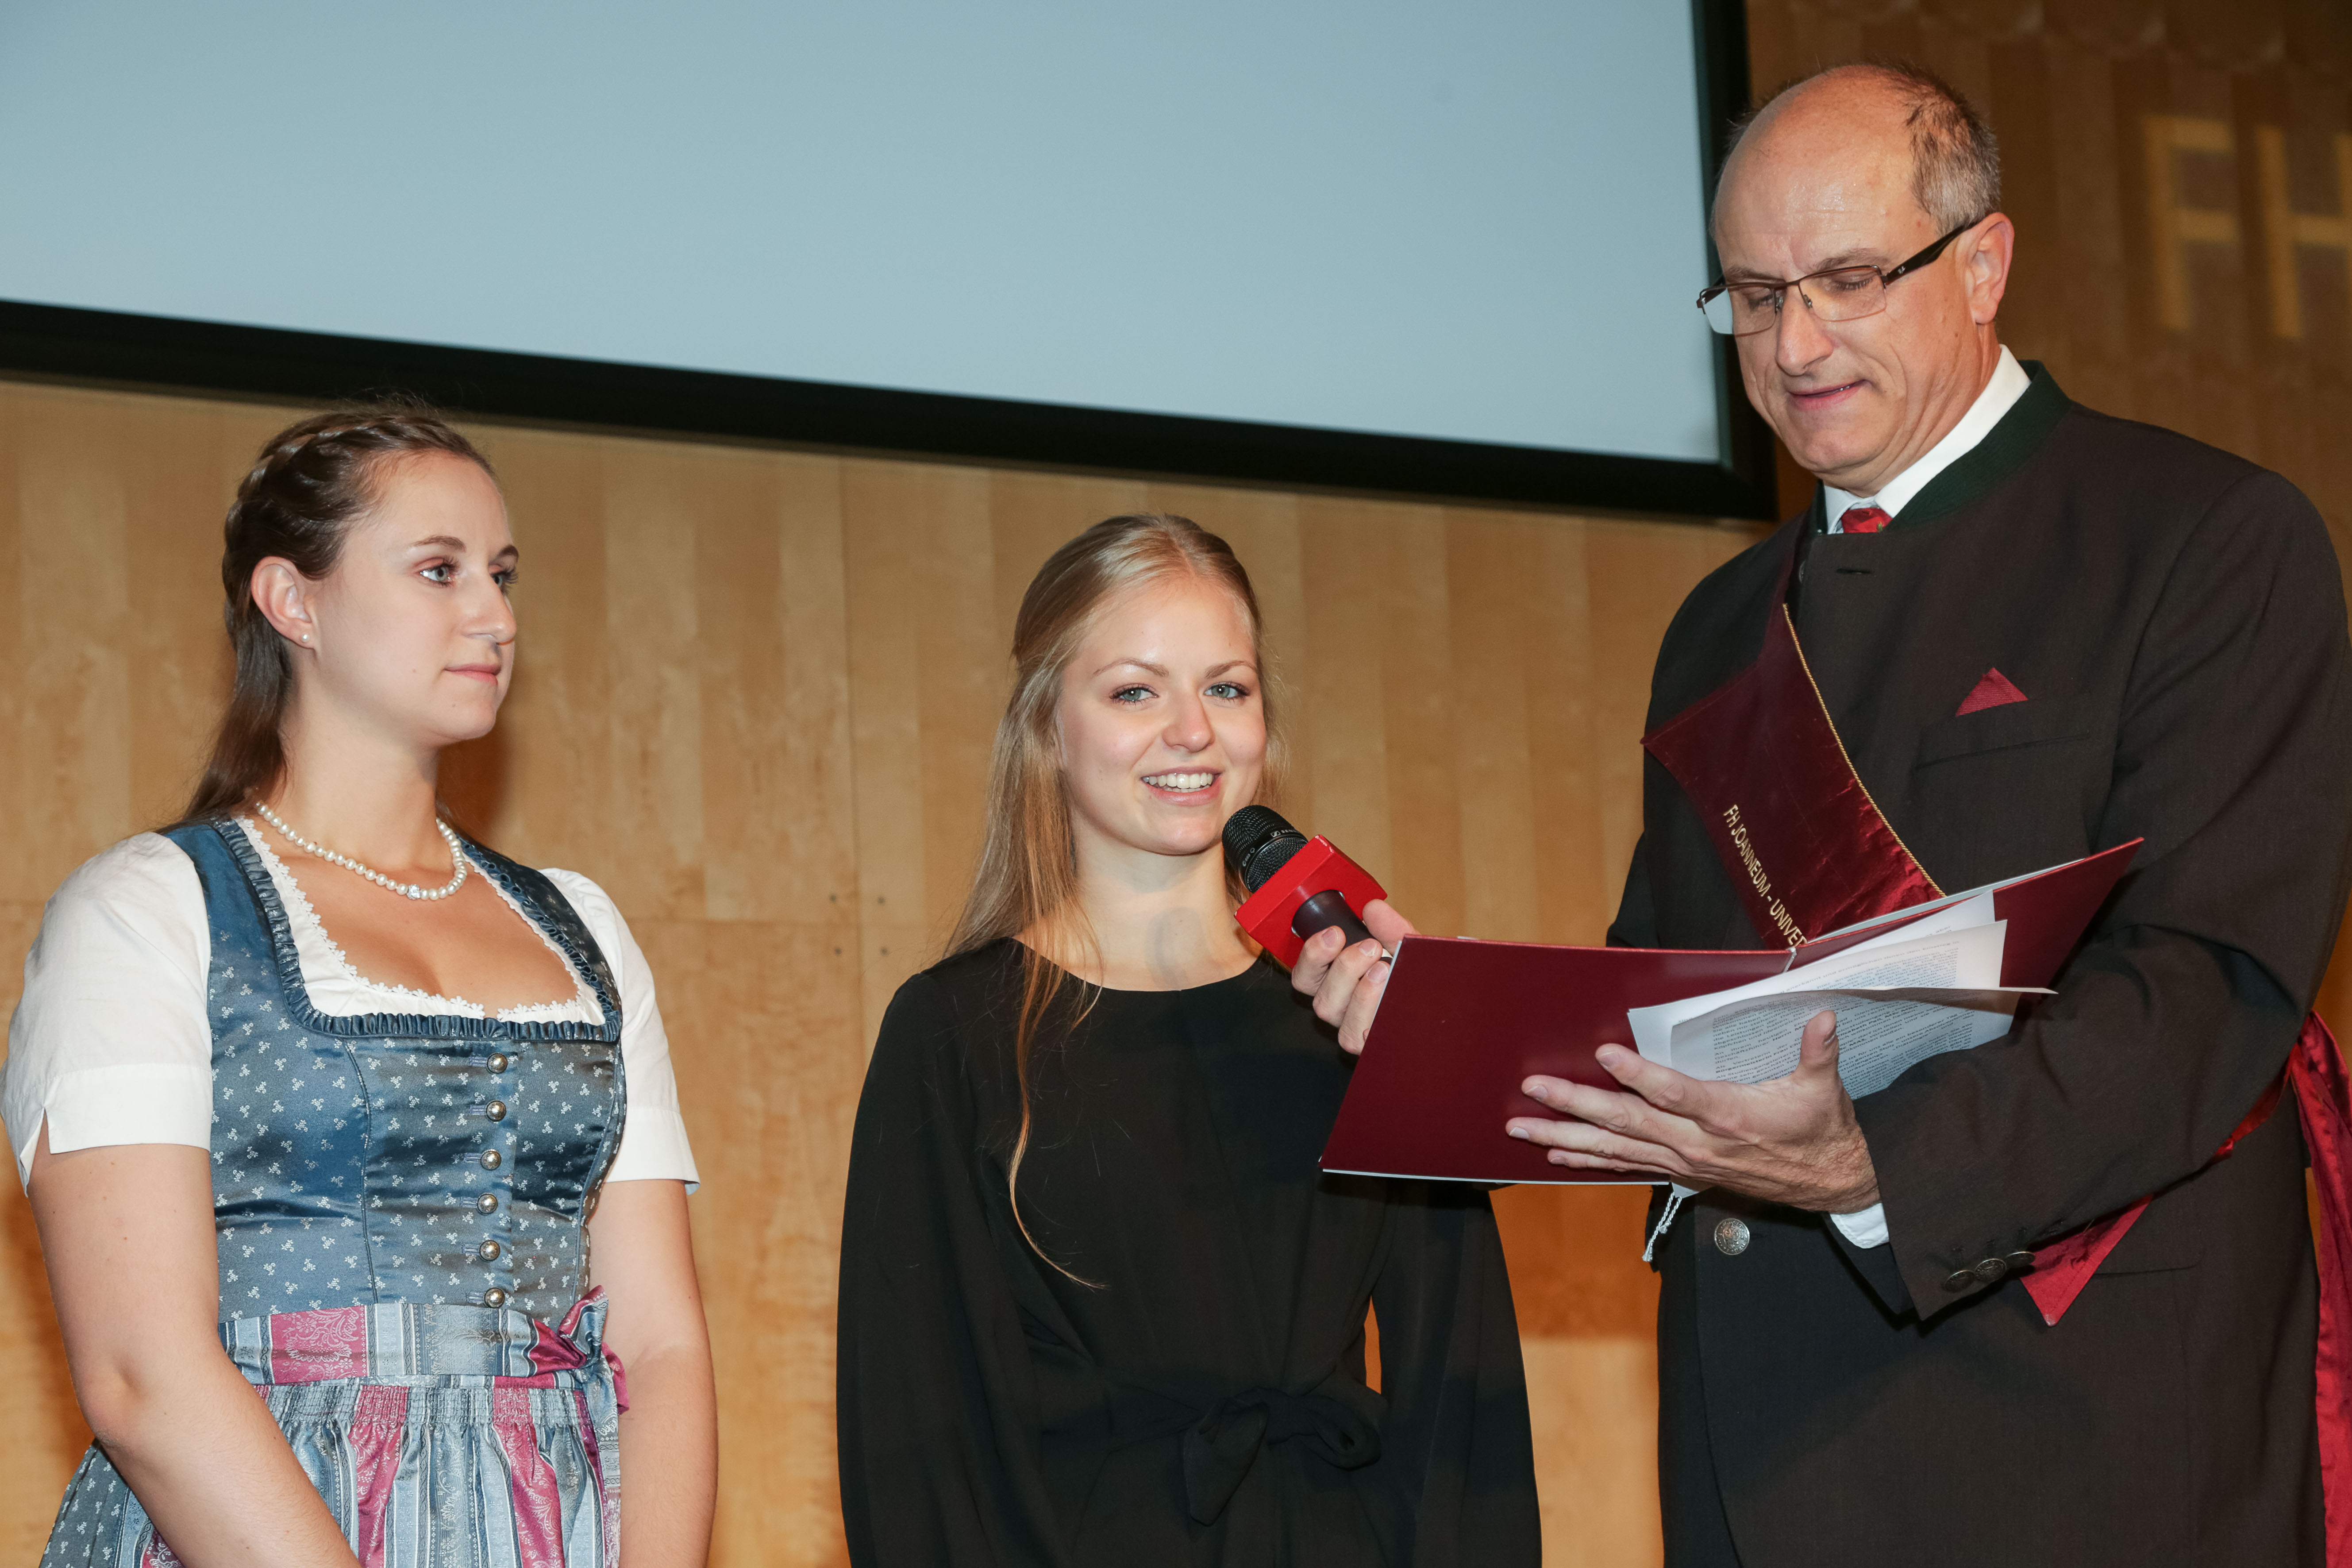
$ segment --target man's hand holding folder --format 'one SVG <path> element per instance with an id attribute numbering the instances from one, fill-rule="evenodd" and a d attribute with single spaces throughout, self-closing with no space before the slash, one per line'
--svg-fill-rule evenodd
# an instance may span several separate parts
<path id="1" fill-rule="evenodd" d="M 1310 943 L 1293 976 L 1351 1050 L 1369 1046 L 1323 1158 L 1326 1169 L 1491 1182 L 1636 1181 L 1722 1187 L 1792 1206 L 1844 1214 L 1875 1202 L 1875 1182 L 1852 1100 L 1929 1053 L 1982 1044 L 2006 1032 L 2018 994 L 2044 987 L 2071 953 L 2137 848 L 2128 845 L 2042 872 L 1906 909 L 1787 951 L 1695 952 L 1576 948 L 1423 938 L 1385 904 L 1367 911 L 1367 924 L 1396 954 L 1388 963 L 1368 944 L 1333 953 Z M 1802 1035 L 1792 1063 L 1772 1029 Z M 1957 954 L 1940 969 L 1922 970 L 1920 954 Z M 1838 1039 L 1837 1012 L 1847 1015 L 1847 1041 Z M 1562 1116 L 1533 1115 L 1529 1100 Z"/>
<path id="2" fill-rule="evenodd" d="M 1522 1091 L 1569 1119 L 1516 1117 L 1506 1125 L 1510 1135 L 1548 1148 L 1550 1163 L 1571 1169 L 1635 1173 L 1667 1178 L 1687 1189 L 1723 1187 L 1793 1207 L 1835 1213 L 1864 1210 L 1879 1201 L 1875 1173 L 1842 1076 L 1836 1013 L 1824 1009 L 1803 1025 L 1797 1068 L 1782 1077 L 1754 1084 L 1696 1079 L 1613 1044 L 1597 1051 L 1599 1062 L 1624 1087 L 1618 1092 L 1540 1075 L 1527 1079 Z"/>

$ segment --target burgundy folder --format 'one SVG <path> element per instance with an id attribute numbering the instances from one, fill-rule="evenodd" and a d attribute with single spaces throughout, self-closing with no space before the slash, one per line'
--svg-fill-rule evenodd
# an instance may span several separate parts
<path id="1" fill-rule="evenodd" d="M 1574 947 L 1414 936 L 1402 943 L 1376 1019 L 1319 1163 L 1326 1171 L 1505 1183 L 1652 1184 L 1664 1178 L 1568 1170 L 1549 1163 L 1543 1149 L 1508 1137 L 1504 1126 L 1514 1116 L 1548 1111 L 1518 1089 L 1525 1078 L 1538 1073 L 1615 1089 L 1592 1053 L 1604 1043 L 1633 1047 L 1627 1010 L 1742 985 L 1822 958 L 1919 918 L 1944 900 L 1888 915 L 1793 950 L 1705 951 Z M 2008 922 L 2001 984 L 2027 987 L 2050 984 L 2126 869 L 2140 842 L 2135 841 L 1994 888 L 1995 916 Z"/>

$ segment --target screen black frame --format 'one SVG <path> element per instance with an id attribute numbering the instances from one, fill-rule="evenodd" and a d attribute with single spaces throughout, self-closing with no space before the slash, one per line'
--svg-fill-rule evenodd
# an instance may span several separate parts
<path id="1" fill-rule="evenodd" d="M 1730 339 L 1717 341 L 1716 391 L 1721 460 L 1698 462 L 1372 434 L 885 389 L 299 331 L 0 300 L 0 374 L 194 393 L 328 403 L 394 390 L 419 395 L 461 416 L 984 463 L 1161 476 L 1187 480 L 1704 518 L 1778 518 L 1773 438 L 1744 397 Z M 1699 92 L 1703 195 L 1712 196 L 1727 129 L 1749 100 L 1744 0 L 1692 0 Z M 1710 238 L 1706 271 L 1718 269 Z"/>

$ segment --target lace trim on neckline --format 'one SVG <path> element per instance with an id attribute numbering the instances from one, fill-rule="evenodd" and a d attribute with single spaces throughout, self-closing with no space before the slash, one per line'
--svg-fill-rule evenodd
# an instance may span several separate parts
<path id="1" fill-rule="evenodd" d="M 494 878 L 482 878 L 556 958 L 575 984 L 572 997 L 520 1005 L 493 1014 L 471 1000 L 371 979 L 356 969 L 311 907 L 300 885 L 253 819 L 240 815 L 236 820 L 270 871 L 288 909 L 289 920 L 312 932 L 329 955 L 339 978 L 368 995 L 396 1000 L 422 1000 L 457 1009 L 460 1016 L 510 1023 L 602 1021 L 602 1010 L 593 989 L 550 935 L 520 906 Z M 467 858 L 478 875 L 481 864 L 468 853 Z M 573 1018 L 563 1016 L 580 1010 Z"/>

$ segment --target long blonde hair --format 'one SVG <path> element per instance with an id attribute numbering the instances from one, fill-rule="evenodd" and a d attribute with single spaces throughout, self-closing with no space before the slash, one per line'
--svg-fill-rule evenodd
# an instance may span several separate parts
<path id="1" fill-rule="evenodd" d="M 1008 1193 L 1022 1236 L 1037 1248 L 1019 1212 L 1017 1181 L 1033 1131 L 1030 1061 L 1036 1036 L 1070 975 L 1044 951 L 1065 960 L 1099 951 L 1076 899 L 1077 875 L 1070 800 L 1061 764 L 1056 714 L 1065 672 L 1103 607 L 1115 597 L 1148 584 L 1184 577 L 1210 583 L 1231 592 L 1245 612 L 1259 674 L 1260 704 L 1266 729 L 1265 760 L 1256 799 L 1272 800 L 1287 757 L 1275 680 L 1265 653 L 1262 617 L 1247 574 L 1225 541 L 1181 516 L 1145 513 L 1117 516 L 1096 524 L 1055 551 L 1035 574 L 1018 609 L 1012 651 L 1013 685 L 995 735 L 991 762 L 985 837 L 966 901 L 948 945 L 952 957 L 1007 937 L 1028 939 L 1022 947 L 1023 996 L 1015 1031 L 1014 1067 L 1022 1115 L 1008 1169 Z M 1093 1003 L 1087 994 L 1073 1025 Z"/>

